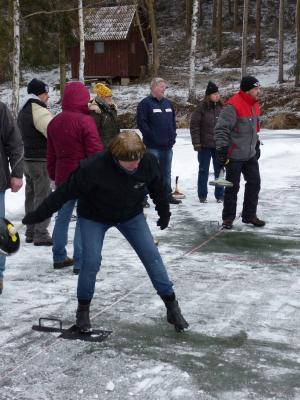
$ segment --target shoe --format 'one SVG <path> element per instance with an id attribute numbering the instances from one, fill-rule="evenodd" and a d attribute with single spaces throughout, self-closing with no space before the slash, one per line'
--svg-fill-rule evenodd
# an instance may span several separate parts
<path id="1" fill-rule="evenodd" d="M 34 241 L 34 245 L 37 246 L 52 246 L 53 244 L 53 242 L 51 238 L 47 238 L 49 239 L 38 241 Z"/>
<path id="2" fill-rule="evenodd" d="M 58 262 L 54 262 L 53 265 L 54 269 L 61 269 L 66 267 L 74 265 L 73 264 L 73 259 L 69 257 L 67 257 L 64 261 Z"/>
<path id="3" fill-rule="evenodd" d="M 75 267 L 73 267 L 73 274 L 75 275 L 79 275 L 80 271 L 80 269 Z"/>
<path id="4" fill-rule="evenodd" d="M 201 198 L 199 199 L 200 203 L 207 203 L 207 199 L 205 198 Z"/>
<path id="5" fill-rule="evenodd" d="M 227 220 L 223 220 L 222 227 L 225 229 L 232 229 L 233 225 L 233 221 L 228 219 Z"/>
<path id="6" fill-rule="evenodd" d="M 224 199 L 222 198 L 220 198 L 216 200 L 218 204 L 219 203 L 223 203 L 224 201 Z"/>
<path id="7" fill-rule="evenodd" d="M 178 302 L 176 299 L 174 294 L 170 296 L 161 296 L 161 297 L 164 302 L 167 309 L 167 319 L 168 323 L 172 324 L 177 332 L 182 332 L 189 327 L 189 325 L 182 315 L 181 312 Z"/>
<path id="8" fill-rule="evenodd" d="M 182 203 L 182 201 L 178 199 L 174 198 L 176 197 L 171 196 L 169 200 L 169 203 L 172 204 L 177 204 L 177 205 L 181 203 Z"/>
<path id="9" fill-rule="evenodd" d="M 90 320 L 89 313 L 90 304 L 83 305 L 78 303 L 78 307 L 76 313 L 76 326 L 79 332 L 82 333 L 88 333 L 92 331 Z"/>
<path id="10" fill-rule="evenodd" d="M 28 243 L 33 243 L 33 238 L 26 237 L 25 242 Z"/>
<path id="11" fill-rule="evenodd" d="M 0 296 L 2 294 L 3 290 L 3 279 L 1 279 L 0 282 Z"/>
<path id="12" fill-rule="evenodd" d="M 261 220 L 255 216 L 255 217 L 249 219 L 243 218 L 242 217 L 242 222 L 247 224 L 251 224 L 256 227 L 263 227 L 265 225 L 265 221 Z"/>

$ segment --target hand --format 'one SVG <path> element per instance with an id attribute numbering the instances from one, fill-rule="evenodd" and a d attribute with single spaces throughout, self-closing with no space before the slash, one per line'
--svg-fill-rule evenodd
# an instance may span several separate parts
<path id="1" fill-rule="evenodd" d="M 23 184 L 23 182 L 22 178 L 11 177 L 10 180 L 10 187 L 12 192 L 18 192 L 21 188 Z"/>
<path id="2" fill-rule="evenodd" d="M 170 216 L 171 214 L 163 216 L 162 217 L 161 215 L 157 222 L 157 226 L 159 226 L 161 230 L 163 230 L 167 228 L 169 224 L 170 218 Z"/>
<path id="3" fill-rule="evenodd" d="M 256 158 L 258 161 L 261 155 L 260 145 L 260 141 L 258 140 L 257 139 L 256 148 L 255 146 L 256 154 Z"/>
<path id="4" fill-rule="evenodd" d="M 202 147 L 202 145 L 200 144 L 195 145 L 193 146 L 195 151 L 201 151 Z"/>
<path id="5" fill-rule="evenodd" d="M 228 147 L 223 147 L 216 149 L 217 153 L 217 161 L 223 166 L 224 166 L 228 158 Z"/>
<path id="6" fill-rule="evenodd" d="M 41 222 L 45 219 L 41 219 L 39 215 L 35 212 L 30 212 L 25 215 L 26 216 L 22 219 L 22 223 L 25 225 L 30 225 Z"/>

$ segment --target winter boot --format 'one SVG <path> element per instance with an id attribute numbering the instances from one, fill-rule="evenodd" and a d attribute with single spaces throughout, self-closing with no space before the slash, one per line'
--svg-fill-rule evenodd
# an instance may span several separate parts
<path id="1" fill-rule="evenodd" d="M 263 227 L 265 225 L 265 221 L 261 220 L 255 216 L 256 217 L 250 218 L 242 218 L 242 222 L 247 224 L 251 224 L 256 227 Z"/>
<path id="2" fill-rule="evenodd" d="M 89 314 L 90 308 L 90 303 L 86 304 L 80 304 L 79 302 L 78 307 L 76 313 L 76 326 L 79 332 L 82 333 L 88 333 L 92 331 Z"/>
<path id="3" fill-rule="evenodd" d="M 2 294 L 3 290 L 3 279 L 0 278 L 0 296 Z"/>
<path id="4" fill-rule="evenodd" d="M 176 332 L 182 332 L 189 327 L 189 325 L 182 315 L 181 312 L 178 302 L 175 297 L 175 294 L 168 296 L 161 296 L 161 297 L 164 302 L 167 309 L 167 320 L 170 324 L 174 325 Z"/>
<path id="5" fill-rule="evenodd" d="M 226 220 L 223 220 L 222 227 L 224 229 L 232 229 L 233 225 L 233 221 L 228 219 L 224 219 Z"/>

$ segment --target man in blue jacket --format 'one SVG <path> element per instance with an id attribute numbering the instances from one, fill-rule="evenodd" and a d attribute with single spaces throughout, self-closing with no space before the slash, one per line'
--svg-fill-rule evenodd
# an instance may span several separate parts
<path id="1" fill-rule="evenodd" d="M 181 203 L 181 200 L 176 199 L 172 196 L 171 177 L 171 168 L 173 152 L 172 148 L 176 140 L 176 132 L 175 111 L 171 102 L 163 96 L 165 95 L 166 85 L 165 81 L 161 78 L 154 78 L 150 84 L 151 94 L 145 98 L 138 104 L 137 111 L 137 124 L 142 134 L 144 144 L 146 145 L 147 151 L 155 155 L 159 162 L 162 174 L 165 190 L 171 204 L 177 204 Z"/>

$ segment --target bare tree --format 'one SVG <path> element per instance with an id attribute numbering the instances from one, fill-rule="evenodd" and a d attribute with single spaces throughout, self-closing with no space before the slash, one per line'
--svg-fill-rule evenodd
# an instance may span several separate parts
<path id="1" fill-rule="evenodd" d="M 256 0 L 256 59 L 261 59 L 261 0 Z"/>
<path id="2" fill-rule="evenodd" d="M 246 75 L 247 73 L 247 46 L 248 26 L 248 18 L 249 4 L 249 0 L 244 0 L 243 21 L 242 42 L 242 47 L 241 68 L 241 75 L 242 77 Z"/>
<path id="3" fill-rule="evenodd" d="M 223 20 L 223 1 L 221 0 L 217 0 L 217 57 L 220 57 L 222 52 L 223 46 L 223 41 L 222 34 L 223 28 L 222 24 Z"/>
<path id="4" fill-rule="evenodd" d="M 135 0 L 136 12 L 135 14 L 137 25 L 138 26 L 141 37 L 141 39 L 143 43 L 145 50 L 147 54 L 148 60 L 150 57 L 150 55 L 149 48 L 146 41 L 144 33 L 142 28 L 141 21 L 139 15 L 139 11 L 138 0 Z"/>
<path id="5" fill-rule="evenodd" d="M 11 107 L 13 115 L 17 117 L 19 106 L 19 96 L 20 74 L 20 9 L 19 0 L 13 0 L 13 21 L 14 39 L 13 62 L 13 69 L 12 92 L 12 96 Z"/>
<path id="6" fill-rule="evenodd" d="M 196 54 L 197 32 L 198 19 L 199 5 L 199 0 L 193 0 L 193 4 L 192 25 L 192 34 L 191 38 L 190 57 L 190 67 L 189 88 L 189 92 L 188 101 L 193 102 L 196 100 L 195 79 L 195 62 Z"/>
<path id="7" fill-rule="evenodd" d="M 153 55 L 152 74 L 153 76 L 157 75 L 159 69 L 160 63 L 158 44 L 157 30 L 156 23 L 154 4 L 155 0 L 146 0 L 146 3 L 149 17 L 151 33 L 152 37 Z"/>
<path id="8" fill-rule="evenodd" d="M 59 55 L 60 85 L 60 96 L 62 100 L 64 89 L 66 81 L 66 50 L 65 37 L 65 33 L 63 28 L 60 23 L 59 34 Z"/>
<path id="9" fill-rule="evenodd" d="M 233 13 L 233 31 L 236 32 L 237 32 L 238 28 L 238 18 L 239 4 L 239 0 L 234 0 Z"/>
<path id="10" fill-rule="evenodd" d="M 279 9 L 279 27 L 278 48 L 278 80 L 279 84 L 284 82 L 283 71 L 283 58 L 284 38 L 284 0 L 280 0 Z"/>
<path id="11" fill-rule="evenodd" d="M 84 72 L 85 52 L 85 47 L 84 30 L 83 9 L 83 0 L 78 0 L 78 12 L 79 30 L 80 50 L 79 71 L 79 81 L 84 82 Z"/>
<path id="12" fill-rule="evenodd" d="M 193 0 L 186 0 L 186 18 L 185 22 L 186 34 L 186 39 L 189 41 L 191 38 L 192 22 L 193 4 Z"/>
<path id="13" fill-rule="evenodd" d="M 217 24 L 217 4 L 218 0 L 213 0 L 212 7 L 212 34 L 214 35 L 216 34 Z"/>
<path id="14" fill-rule="evenodd" d="M 296 56 L 295 75 L 295 85 L 296 87 L 300 86 L 300 0 L 297 0 L 296 9 Z"/>

